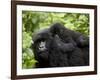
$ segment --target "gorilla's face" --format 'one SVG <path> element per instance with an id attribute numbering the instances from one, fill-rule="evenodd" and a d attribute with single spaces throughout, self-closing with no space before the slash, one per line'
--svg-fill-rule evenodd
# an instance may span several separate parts
<path id="1" fill-rule="evenodd" d="M 48 31 L 43 32 L 39 33 L 35 39 L 36 40 L 32 40 L 34 41 L 33 47 L 36 58 L 38 61 L 38 59 L 44 61 L 48 61 L 49 51 L 49 44 L 51 40 L 51 35 L 52 34 L 48 33 Z"/>
<path id="2" fill-rule="evenodd" d="M 42 41 L 40 42 L 38 47 L 40 51 L 45 51 L 46 49 L 46 42 L 44 41 Z"/>
<path id="3" fill-rule="evenodd" d="M 37 54 L 38 58 L 36 59 L 42 59 L 40 60 L 47 61 L 48 60 L 48 56 L 49 54 L 48 49 L 46 45 L 47 41 L 45 40 L 40 40 L 34 44 L 35 54 L 36 52 L 35 57 Z"/>

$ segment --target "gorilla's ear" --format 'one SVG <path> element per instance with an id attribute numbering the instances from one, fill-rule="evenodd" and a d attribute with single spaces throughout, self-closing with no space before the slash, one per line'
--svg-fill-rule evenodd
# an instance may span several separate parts
<path id="1" fill-rule="evenodd" d="M 41 35 L 36 34 L 32 37 L 32 41 L 34 42 L 41 38 Z M 35 43 L 33 43 L 33 44 L 34 44 Z"/>

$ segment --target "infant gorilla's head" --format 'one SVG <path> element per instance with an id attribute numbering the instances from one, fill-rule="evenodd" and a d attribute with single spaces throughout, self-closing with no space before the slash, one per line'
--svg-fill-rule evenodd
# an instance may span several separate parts
<path id="1" fill-rule="evenodd" d="M 65 29 L 64 25 L 63 25 L 60 23 L 56 23 L 54 24 L 50 27 L 50 31 L 52 34 L 52 36 L 55 36 L 57 33 L 57 35 L 61 35 L 63 33 Z"/>

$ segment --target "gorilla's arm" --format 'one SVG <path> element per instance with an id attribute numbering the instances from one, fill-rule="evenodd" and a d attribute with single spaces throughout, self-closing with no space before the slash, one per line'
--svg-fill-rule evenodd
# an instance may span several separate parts
<path id="1" fill-rule="evenodd" d="M 62 41 L 61 40 L 58 35 L 55 35 L 54 39 L 53 40 L 53 44 L 54 46 L 52 47 L 57 47 L 58 49 L 63 51 L 66 52 L 73 51 L 75 49 L 75 45 L 74 47 L 73 43 L 65 43 Z"/>
<path id="2" fill-rule="evenodd" d="M 71 44 L 66 44 L 62 42 L 58 35 L 55 35 L 52 40 L 51 42 L 50 49 L 49 60 L 51 67 L 58 67 L 69 66 L 68 61 L 67 54 L 63 54 L 67 51 L 72 51 L 73 47 L 72 49 L 73 45 Z"/>

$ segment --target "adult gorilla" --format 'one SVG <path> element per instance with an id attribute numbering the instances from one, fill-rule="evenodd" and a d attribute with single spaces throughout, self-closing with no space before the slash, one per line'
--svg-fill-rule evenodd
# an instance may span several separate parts
<path id="1" fill-rule="evenodd" d="M 49 62 L 49 57 L 48 59 L 49 53 L 49 47 L 52 40 L 51 33 L 50 35 L 49 29 L 46 29 L 42 30 L 39 32 L 34 36 L 33 37 L 33 42 L 32 47 L 35 57 L 35 58 L 38 62 L 37 64 L 36 62 L 36 67 L 40 67 L 41 68 L 46 67 L 50 67 Z"/>
<path id="2" fill-rule="evenodd" d="M 89 48 L 89 42 L 88 38 L 84 36 L 80 33 L 70 30 L 66 28 L 61 24 L 60 23 L 56 23 L 54 24 L 49 28 L 41 31 L 34 36 L 36 37 L 33 37 L 33 43 L 34 41 L 33 47 L 34 51 L 33 49 L 35 55 L 35 59 L 39 62 L 35 65 L 38 67 L 54 67 L 71 66 L 78 66 L 89 65 L 89 51 L 88 46 Z"/>

